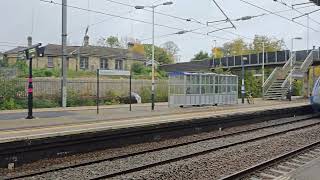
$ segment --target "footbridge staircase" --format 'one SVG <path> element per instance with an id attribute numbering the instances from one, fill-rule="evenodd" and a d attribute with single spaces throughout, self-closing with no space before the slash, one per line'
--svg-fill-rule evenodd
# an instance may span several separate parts
<path id="1" fill-rule="evenodd" d="M 263 86 L 263 95 L 264 99 L 271 100 L 277 100 L 284 99 L 289 91 L 290 85 L 290 81 L 292 81 L 295 79 L 304 79 L 305 75 L 306 77 L 309 70 L 309 69 L 318 53 L 318 51 L 314 50 L 310 50 L 310 51 L 305 59 L 301 59 L 297 56 L 295 52 L 292 52 L 292 54 L 288 60 L 283 67 L 276 67 L 272 72 L 264 83 Z"/>

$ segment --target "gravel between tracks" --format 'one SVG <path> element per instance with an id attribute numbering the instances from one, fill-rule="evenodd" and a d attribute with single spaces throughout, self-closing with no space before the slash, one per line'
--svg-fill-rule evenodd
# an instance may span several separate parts
<path id="1" fill-rule="evenodd" d="M 217 147 L 228 144 L 259 136 L 261 136 L 276 132 L 282 131 L 288 129 L 318 122 L 317 118 L 312 120 L 298 122 L 293 124 L 275 127 L 243 134 L 231 137 L 220 139 L 206 141 L 188 145 L 172 149 L 163 150 L 158 152 L 154 152 L 109 162 L 104 162 L 83 167 L 76 168 L 72 170 L 65 170 L 57 172 L 45 174 L 30 179 L 49 179 L 53 178 L 70 179 L 86 179 L 100 174 L 116 172 L 123 169 L 127 169 L 133 167 L 152 162 L 155 162 L 183 155 L 185 155 L 211 148 Z M 173 177 L 173 179 L 182 178 L 188 178 L 190 177 L 185 175 L 195 171 L 202 171 L 203 168 L 205 169 L 206 167 L 196 168 L 194 167 L 189 170 L 188 166 L 183 165 L 182 167 L 187 168 L 187 171 L 182 171 L 183 169 L 179 168 L 173 172 L 167 169 L 159 171 L 158 170 L 166 166 L 173 167 L 172 164 L 179 164 L 190 161 L 194 159 L 200 159 L 198 158 L 192 158 L 189 160 L 180 161 L 176 163 L 172 163 L 168 165 L 161 166 L 161 168 L 154 168 L 158 171 L 152 172 L 153 167 L 149 170 L 143 171 L 142 175 L 134 175 L 140 173 L 133 173 L 133 177 L 127 176 L 122 177 L 119 179 L 128 178 L 139 179 L 143 177 L 148 179 L 151 178 L 158 179 L 164 177 L 166 179 Z M 222 165 L 230 162 L 221 162 L 217 165 Z M 240 161 L 245 162 L 251 158 L 247 159 Z M 171 172 L 169 176 L 163 176 Z M 209 173 L 201 173 L 198 175 L 207 174 Z M 209 153 L 214 155 L 218 153 L 216 153 Z M 241 147 L 245 147 L 248 145 L 244 145 Z M 267 157 L 271 157 L 269 153 Z M 182 176 L 174 176 L 178 174 Z M 228 160 L 230 156 L 229 157 L 225 160 Z M 183 172 L 182 174 L 179 172 Z"/>
<path id="2" fill-rule="evenodd" d="M 262 162 L 271 158 L 291 151 L 320 140 L 320 125 L 293 132 L 290 132 L 280 136 L 272 137 L 243 145 L 239 145 L 232 147 L 185 160 L 172 163 L 129 174 L 113 179 L 211 179 L 218 179 L 224 176 L 249 167 Z"/>
<path id="3" fill-rule="evenodd" d="M 122 155 L 124 154 L 137 152 L 170 145 L 180 143 L 187 142 L 198 139 L 217 136 L 234 132 L 242 131 L 261 127 L 268 126 L 291 121 L 310 116 L 304 116 L 285 118 L 279 119 L 246 125 L 227 128 L 222 131 L 218 131 L 204 132 L 197 134 L 182 137 L 173 139 L 161 139 L 161 137 L 153 142 L 138 144 L 130 145 L 125 147 L 109 149 L 87 153 L 68 156 L 52 159 L 46 159 L 42 160 L 15 168 L 13 171 L 6 169 L 0 169 L 0 176 L 10 176 L 48 169 L 59 167 L 67 166 L 84 162 L 111 157 Z"/>

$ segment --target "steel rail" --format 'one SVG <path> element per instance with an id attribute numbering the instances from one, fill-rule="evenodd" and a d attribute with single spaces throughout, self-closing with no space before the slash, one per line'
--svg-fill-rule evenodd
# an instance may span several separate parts
<path id="1" fill-rule="evenodd" d="M 250 167 L 246 169 L 242 170 L 230 175 L 224 177 L 219 180 L 229 180 L 240 179 L 246 176 L 259 170 L 264 169 L 269 166 L 274 165 L 287 159 L 293 157 L 306 151 L 314 148 L 319 146 L 320 145 L 320 141 L 317 141 L 317 142 L 310 144 L 298 149 L 292 151 L 282 155 L 276 157 L 272 159 L 268 160 L 256 165 Z"/>
<path id="2" fill-rule="evenodd" d="M 125 154 L 123 155 L 112 157 L 107 158 L 93 161 L 57 168 L 21 175 L 5 178 L 6 179 L 14 179 L 25 178 L 45 174 L 47 173 L 70 169 L 90 165 L 99 163 L 107 161 L 113 161 L 119 159 L 127 158 L 133 156 L 164 150 L 169 149 L 175 148 L 183 146 L 215 139 L 224 138 L 238 135 L 242 134 L 256 131 L 264 129 L 271 128 L 284 125 L 296 123 L 298 122 L 312 119 L 318 116 L 318 115 L 314 116 L 311 116 L 287 122 L 276 124 L 266 126 L 247 130 L 240 131 L 232 133 L 205 138 L 195 140 L 183 143 L 179 143 L 174 145 L 166 146 L 138 152 Z M 268 135 L 239 142 L 223 146 L 218 147 L 204 151 L 192 154 L 155 163 L 150 164 L 136 168 L 133 168 L 129 170 L 119 172 L 106 175 L 101 177 L 101 179 L 106 178 L 112 177 L 127 173 L 133 172 L 159 165 L 168 163 L 173 162 L 184 159 L 189 158 L 203 154 L 222 149 L 237 145 L 264 138 L 287 132 L 293 131 L 297 129 L 305 128 L 304 126 L 300 127 L 281 132 L 275 133 Z M 316 125 L 320 124 L 320 123 L 314 123 L 305 127 L 307 127 Z M 100 178 L 92 178 L 95 179 L 100 179 Z"/>
<path id="3" fill-rule="evenodd" d="M 122 175 L 139 171 L 157 166 L 175 162 L 187 159 L 205 154 L 224 149 L 238 145 L 239 145 L 252 142 L 263 139 L 279 135 L 290 132 L 295 131 L 314 126 L 319 125 L 320 125 L 320 121 L 312 124 L 291 129 L 267 135 L 238 142 L 214 148 L 209 149 L 202 151 L 186 155 L 166 160 L 148 164 L 133 168 L 122 171 L 117 172 L 99 176 L 92 178 L 89 179 L 92 180 L 99 180 L 107 178 L 111 178 Z"/>

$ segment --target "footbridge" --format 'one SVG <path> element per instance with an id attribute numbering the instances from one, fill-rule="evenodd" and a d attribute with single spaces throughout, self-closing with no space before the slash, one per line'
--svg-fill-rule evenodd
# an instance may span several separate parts
<path id="1" fill-rule="evenodd" d="M 303 80 L 304 84 L 304 95 L 308 96 L 310 92 L 309 77 L 309 73 L 310 67 L 315 66 L 320 64 L 320 50 L 314 48 L 310 50 L 292 51 L 287 50 L 244 55 L 238 56 L 232 56 L 220 58 L 201 60 L 203 61 L 194 61 L 183 63 L 179 63 L 171 65 L 163 65 L 162 68 L 168 72 L 178 71 L 191 72 L 212 71 L 218 68 L 234 70 L 239 70 L 242 68 L 242 64 L 247 69 L 252 69 L 261 70 L 262 66 L 266 68 L 270 67 L 274 69 L 271 74 L 266 79 L 263 85 L 263 95 L 265 99 L 284 99 L 288 92 L 290 85 L 290 80 Z"/>

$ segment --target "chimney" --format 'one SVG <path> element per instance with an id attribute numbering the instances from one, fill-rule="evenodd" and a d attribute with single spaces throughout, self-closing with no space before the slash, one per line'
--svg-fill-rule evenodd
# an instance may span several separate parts
<path id="1" fill-rule="evenodd" d="M 33 37 L 29 36 L 27 38 L 28 43 L 28 47 L 32 46 L 32 38 Z"/>
<path id="2" fill-rule="evenodd" d="M 129 50 L 130 48 L 134 47 L 135 44 L 133 42 L 129 42 L 128 41 L 127 46 Z"/>
<path id="3" fill-rule="evenodd" d="M 89 37 L 90 36 L 86 35 L 84 37 L 84 46 L 89 46 Z"/>

